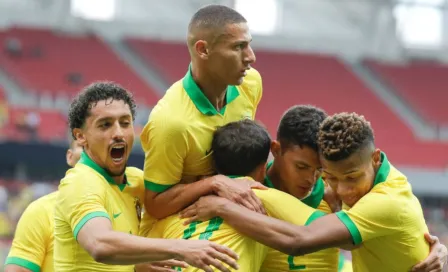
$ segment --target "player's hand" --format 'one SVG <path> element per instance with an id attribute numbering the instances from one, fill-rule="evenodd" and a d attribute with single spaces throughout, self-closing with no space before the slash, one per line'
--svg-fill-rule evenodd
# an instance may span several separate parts
<path id="1" fill-rule="evenodd" d="M 147 263 L 139 264 L 135 265 L 135 271 L 138 272 L 174 272 L 178 271 L 173 268 L 174 267 L 188 268 L 188 264 L 184 262 L 175 260 L 166 260 L 168 261 L 163 261 Z"/>
<path id="2" fill-rule="evenodd" d="M 329 205 L 332 211 L 333 212 L 337 212 L 341 210 L 342 208 L 342 202 L 338 197 L 334 191 L 331 186 L 327 185 L 325 187 L 324 196 L 323 198 L 325 202 Z"/>
<path id="3" fill-rule="evenodd" d="M 214 191 L 217 195 L 243 206 L 251 210 L 255 211 L 259 213 L 266 214 L 265 210 L 261 201 L 251 189 L 269 189 L 258 182 L 252 180 L 246 179 L 232 179 L 222 175 L 216 175 L 213 180 L 213 185 Z"/>
<path id="4" fill-rule="evenodd" d="M 187 225 L 192 222 L 199 221 L 206 221 L 212 218 L 217 216 L 218 210 L 224 208 L 232 202 L 224 198 L 212 195 L 202 197 L 194 203 L 180 212 L 180 216 L 183 220 L 183 218 L 189 218 L 182 224 Z"/>
<path id="5" fill-rule="evenodd" d="M 425 234 L 425 238 L 430 245 L 430 249 L 431 249 L 430 253 L 426 259 L 422 262 L 414 266 L 411 271 L 414 272 L 442 272 L 445 265 L 446 265 L 448 252 L 446 246 L 442 245 L 439 241 L 438 237 L 429 234 Z"/>
<path id="6" fill-rule="evenodd" d="M 234 269 L 238 270 L 238 265 L 236 261 L 239 257 L 238 255 L 227 247 L 205 240 L 180 240 L 177 249 L 179 257 L 175 259 L 180 259 L 193 266 L 208 272 L 213 272 L 212 266 L 222 272 L 230 272 L 229 266 Z"/>

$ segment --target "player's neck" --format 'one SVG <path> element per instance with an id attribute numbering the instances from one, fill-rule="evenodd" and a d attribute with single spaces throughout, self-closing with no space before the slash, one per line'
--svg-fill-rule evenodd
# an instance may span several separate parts
<path id="1" fill-rule="evenodd" d="M 124 174 L 120 176 L 113 176 L 112 178 L 117 185 L 120 185 L 124 183 L 125 182 L 124 178 Z"/>
<path id="2" fill-rule="evenodd" d="M 220 82 L 215 78 L 211 76 L 206 73 L 194 68 L 196 66 L 192 65 L 191 72 L 194 80 L 200 89 L 215 108 L 216 110 L 220 111 L 225 105 L 225 99 L 226 95 L 227 85 Z"/>
<path id="3" fill-rule="evenodd" d="M 281 191 L 285 191 L 285 187 L 283 186 L 283 182 L 278 172 L 277 170 L 276 172 L 275 160 L 274 160 L 271 166 L 267 171 L 266 174 L 272 183 L 274 187 L 275 188 Z"/>

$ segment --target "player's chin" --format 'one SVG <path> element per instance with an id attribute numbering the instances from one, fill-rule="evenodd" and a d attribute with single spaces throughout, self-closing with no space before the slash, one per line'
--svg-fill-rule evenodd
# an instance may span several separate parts
<path id="1" fill-rule="evenodd" d="M 118 161 L 118 160 L 111 159 L 108 165 L 108 171 L 111 176 L 119 176 L 123 174 L 126 168 L 127 162 L 128 161 L 123 158 L 123 159 Z"/>
<path id="2" fill-rule="evenodd" d="M 240 77 L 238 78 L 233 82 L 231 82 L 233 83 L 228 85 L 232 85 L 237 86 L 242 84 L 244 80 L 244 77 Z"/>
<path id="3" fill-rule="evenodd" d="M 126 169 L 126 163 L 122 164 L 124 165 L 117 166 L 115 165 L 111 167 L 108 167 L 107 172 L 108 172 L 110 176 L 114 177 L 115 176 L 119 176 L 123 175 Z"/>

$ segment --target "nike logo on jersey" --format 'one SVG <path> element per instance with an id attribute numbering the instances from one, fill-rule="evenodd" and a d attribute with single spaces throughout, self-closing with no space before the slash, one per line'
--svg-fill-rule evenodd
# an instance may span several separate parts
<path id="1" fill-rule="evenodd" d="M 114 214 L 113 215 L 114 219 L 120 216 L 121 215 L 121 211 L 120 213 Z"/>

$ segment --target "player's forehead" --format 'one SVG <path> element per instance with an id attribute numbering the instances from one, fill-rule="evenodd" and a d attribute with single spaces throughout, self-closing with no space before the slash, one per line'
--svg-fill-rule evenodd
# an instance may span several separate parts
<path id="1" fill-rule="evenodd" d="M 89 108 L 90 112 L 88 119 L 91 119 L 88 121 L 94 122 L 106 119 L 116 119 L 126 117 L 132 117 L 132 114 L 129 105 L 123 100 L 109 99 L 101 100 L 97 102 L 91 103 Z"/>
<path id="2" fill-rule="evenodd" d="M 355 152 L 347 158 L 342 160 L 334 161 L 327 160 L 321 156 L 320 161 L 321 159 L 323 170 L 326 174 L 337 176 L 342 176 L 355 173 L 360 173 L 365 171 L 369 164 L 369 161 L 364 160 L 357 152 Z"/>
<path id="3" fill-rule="evenodd" d="M 222 28 L 221 36 L 220 40 L 224 42 L 230 43 L 241 42 L 247 42 L 247 43 L 251 42 L 252 38 L 247 23 L 243 22 L 239 23 L 233 23 L 225 25 L 223 29 Z"/>
<path id="4" fill-rule="evenodd" d="M 302 146 L 291 144 L 285 148 L 284 154 L 290 162 L 298 164 L 304 164 L 308 166 L 319 168 L 321 164 L 320 162 L 318 153 L 310 147 L 304 145 Z"/>

